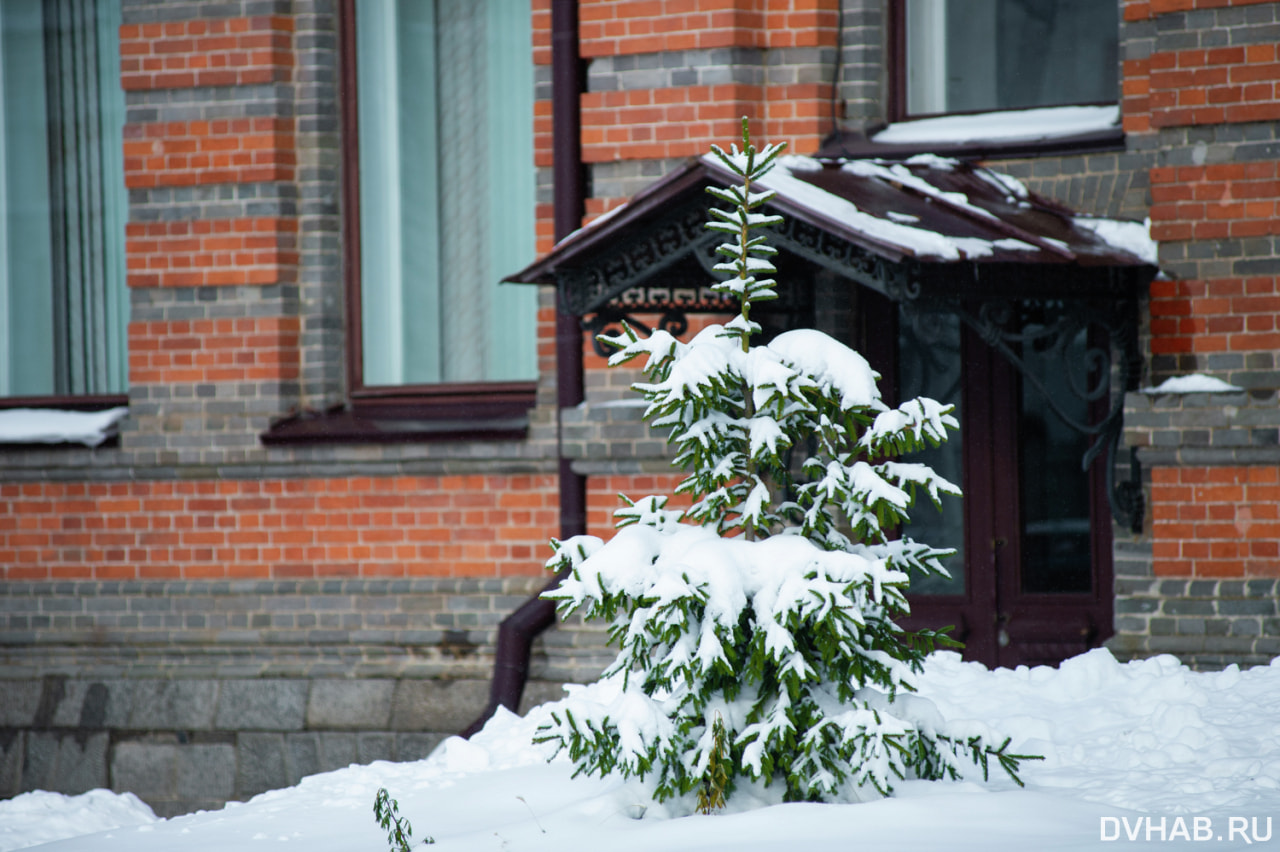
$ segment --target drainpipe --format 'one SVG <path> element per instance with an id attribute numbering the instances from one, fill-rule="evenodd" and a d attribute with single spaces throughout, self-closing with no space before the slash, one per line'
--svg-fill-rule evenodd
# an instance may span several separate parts
<path id="1" fill-rule="evenodd" d="M 584 91 L 583 68 L 579 58 L 577 0 L 551 0 L 554 217 L 554 235 L 557 242 L 579 227 L 584 213 L 585 185 L 581 160 L 579 95 Z M 496 643 L 494 668 L 489 701 L 479 717 L 460 735 L 467 738 L 479 731 L 500 705 L 516 713 L 528 676 L 531 646 L 535 637 L 555 622 L 555 606 L 535 595 L 500 623 Z M 576 406 L 584 400 L 581 329 L 578 318 L 564 311 L 557 294 L 556 333 L 557 410 Z M 561 540 L 586 532 L 586 478 L 572 471 L 571 460 L 564 456 L 558 433 L 558 479 Z M 566 574 L 560 572 L 542 591 L 554 589 Z"/>

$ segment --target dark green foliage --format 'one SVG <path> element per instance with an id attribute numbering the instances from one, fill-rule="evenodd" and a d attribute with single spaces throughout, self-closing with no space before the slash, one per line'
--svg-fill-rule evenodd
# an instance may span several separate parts
<path id="1" fill-rule="evenodd" d="M 387 839 L 390 852 L 410 852 L 411 847 L 412 829 L 408 819 L 400 817 L 398 811 L 398 801 L 390 797 L 387 788 L 378 788 L 373 807 L 374 815 L 380 827 L 387 831 Z M 433 844 L 435 840 L 429 836 L 420 841 L 424 844 Z"/>

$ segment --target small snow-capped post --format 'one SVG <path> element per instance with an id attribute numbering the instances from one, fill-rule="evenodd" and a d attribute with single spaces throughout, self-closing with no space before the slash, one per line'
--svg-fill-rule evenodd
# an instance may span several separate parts
<path id="1" fill-rule="evenodd" d="M 1021 756 L 974 733 L 950 731 L 931 703 L 910 694 L 926 655 L 938 645 L 956 645 L 937 630 L 904 631 L 893 619 L 910 612 L 905 593 L 912 574 L 945 573 L 940 560 L 953 552 L 910 539 L 903 527 L 918 493 L 940 506 L 940 497 L 960 490 L 923 464 L 898 461 L 898 455 L 941 443 L 957 425 L 951 407 L 920 397 L 890 409 L 880 398 L 876 374 L 859 354 L 820 332 L 804 329 L 783 332 L 766 345 L 750 345 L 759 327 L 750 317 L 750 305 L 776 296 L 771 249 L 760 231 L 781 220 L 769 212 L 768 169 L 786 162 L 778 145 L 755 150 L 743 121 L 743 147 L 712 152 L 738 183 L 710 191 L 732 209 L 712 211 L 708 228 L 735 236 L 718 249 L 729 278 L 714 286 L 737 297 L 740 313 L 724 325 L 709 325 L 686 343 L 659 329 L 643 340 L 625 323 L 621 336 L 600 338 L 615 348 L 611 366 L 642 357 L 647 381 L 633 385 L 649 403 L 644 417 L 655 427 L 669 427 L 677 465 L 688 474 L 676 488 L 693 502 L 687 510 L 668 509 L 665 494 L 630 500 L 616 512 L 618 531 L 608 543 L 591 535 L 553 542 L 552 570 L 569 569 L 570 576 L 546 597 L 557 601 L 560 612 L 607 620 L 619 654 L 598 685 L 556 704 L 536 740 L 567 750 L 579 772 L 644 777 L 658 800 L 687 796 L 689 808 L 713 809 L 743 782 L 784 787 L 784 800 L 830 800 L 870 790 L 887 796 L 900 778 L 958 778 L 967 760 L 986 773 L 992 759 L 1015 779 Z"/>

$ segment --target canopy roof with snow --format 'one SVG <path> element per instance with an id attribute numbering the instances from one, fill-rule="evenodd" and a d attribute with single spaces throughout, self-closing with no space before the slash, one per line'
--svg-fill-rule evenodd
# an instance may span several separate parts
<path id="1" fill-rule="evenodd" d="M 771 242 L 783 252 L 856 281 L 894 299 L 1082 298 L 1131 298 L 1155 276 L 1154 249 L 1143 223 L 1081 217 L 1055 202 L 1033 195 L 1017 180 L 970 163 L 923 154 L 902 162 L 784 157 L 761 184 L 778 192 L 771 206 L 787 220 L 771 234 Z M 710 155 L 691 161 L 635 196 L 630 202 L 562 240 L 549 255 L 505 280 L 558 285 L 564 306 L 579 316 L 597 311 L 636 287 L 701 288 L 707 285 L 719 236 L 702 228 L 712 199 L 703 191 L 707 185 L 731 186 L 737 179 Z"/>

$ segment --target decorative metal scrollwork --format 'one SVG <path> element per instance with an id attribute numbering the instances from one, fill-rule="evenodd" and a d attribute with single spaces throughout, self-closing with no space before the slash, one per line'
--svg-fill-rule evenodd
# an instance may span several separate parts
<path id="1" fill-rule="evenodd" d="M 716 234 L 705 229 L 706 204 L 690 204 L 640 233 L 629 235 L 625 245 L 579 267 L 564 267 L 557 272 L 558 289 L 565 312 L 580 316 L 596 311 L 625 292 L 674 264 L 690 251 L 704 248 L 704 243 L 713 245 L 720 241 Z"/>
<path id="2" fill-rule="evenodd" d="M 794 217 L 788 217 L 781 226 L 770 229 L 771 243 L 777 247 L 838 273 L 893 298 L 898 298 L 897 292 L 910 286 L 913 264 L 905 260 L 901 263 L 889 262 L 857 244 Z"/>
<path id="3" fill-rule="evenodd" d="M 581 319 L 581 327 L 590 334 L 593 349 L 597 355 L 607 358 L 616 351 L 600 341 L 599 335 L 618 336 L 622 334 L 621 322 L 625 320 L 629 325 L 645 336 L 652 334 L 652 328 L 646 323 L 638 319 L 628 311 L 606 306 L 589 317 Z M 661 311 L 658 328 L 676 336 L 684 335 L 688 329 L 687 315 L 681 310 L 670 309 Z"/>
<path id="4" fill-rule="evenodd" d="M 1144 511 L 1140 469 L 1135 458 L 1131 458 L 1129 481 L 1116 482 L 1115 467 L 1123 426 L 1123 391 L 1135 389 L 1139 381 L 1136 330 L 1136 303 L 1132 300 L 1118 300 L 1101 304 L 1083 301 L 1019 299 L 983 302 L 975 311 L 963 304 L 955 311 L 962 321 L 1016 368 L 1025 382 L 1037 391 L 1059 420 L 1076 432 L 1094 438 L 1082 459 L 1082 469 L 1087 470 L 1099 455 L 1105 454 L 1105 476 L 1112 514 L 1118 524 L 1140 533 Z M 1107 416 L 1095 424 L 1075 418 L 1024 356 L 1032 351 L 1056 364 L 1071 395 L 1079 402 L 1092 403 L 1113 396 Z M 1113 366 L 1118 368 L 1121 393 L 1111 394 Z M 1105 346 L 1089 338 L 1091 328 L 1106 332 Z M 1083 343 L 1083 355 L 1069 350 Z M 1119 363 L 1113 365 L 1112 351 L 1120 353 Z"/>

